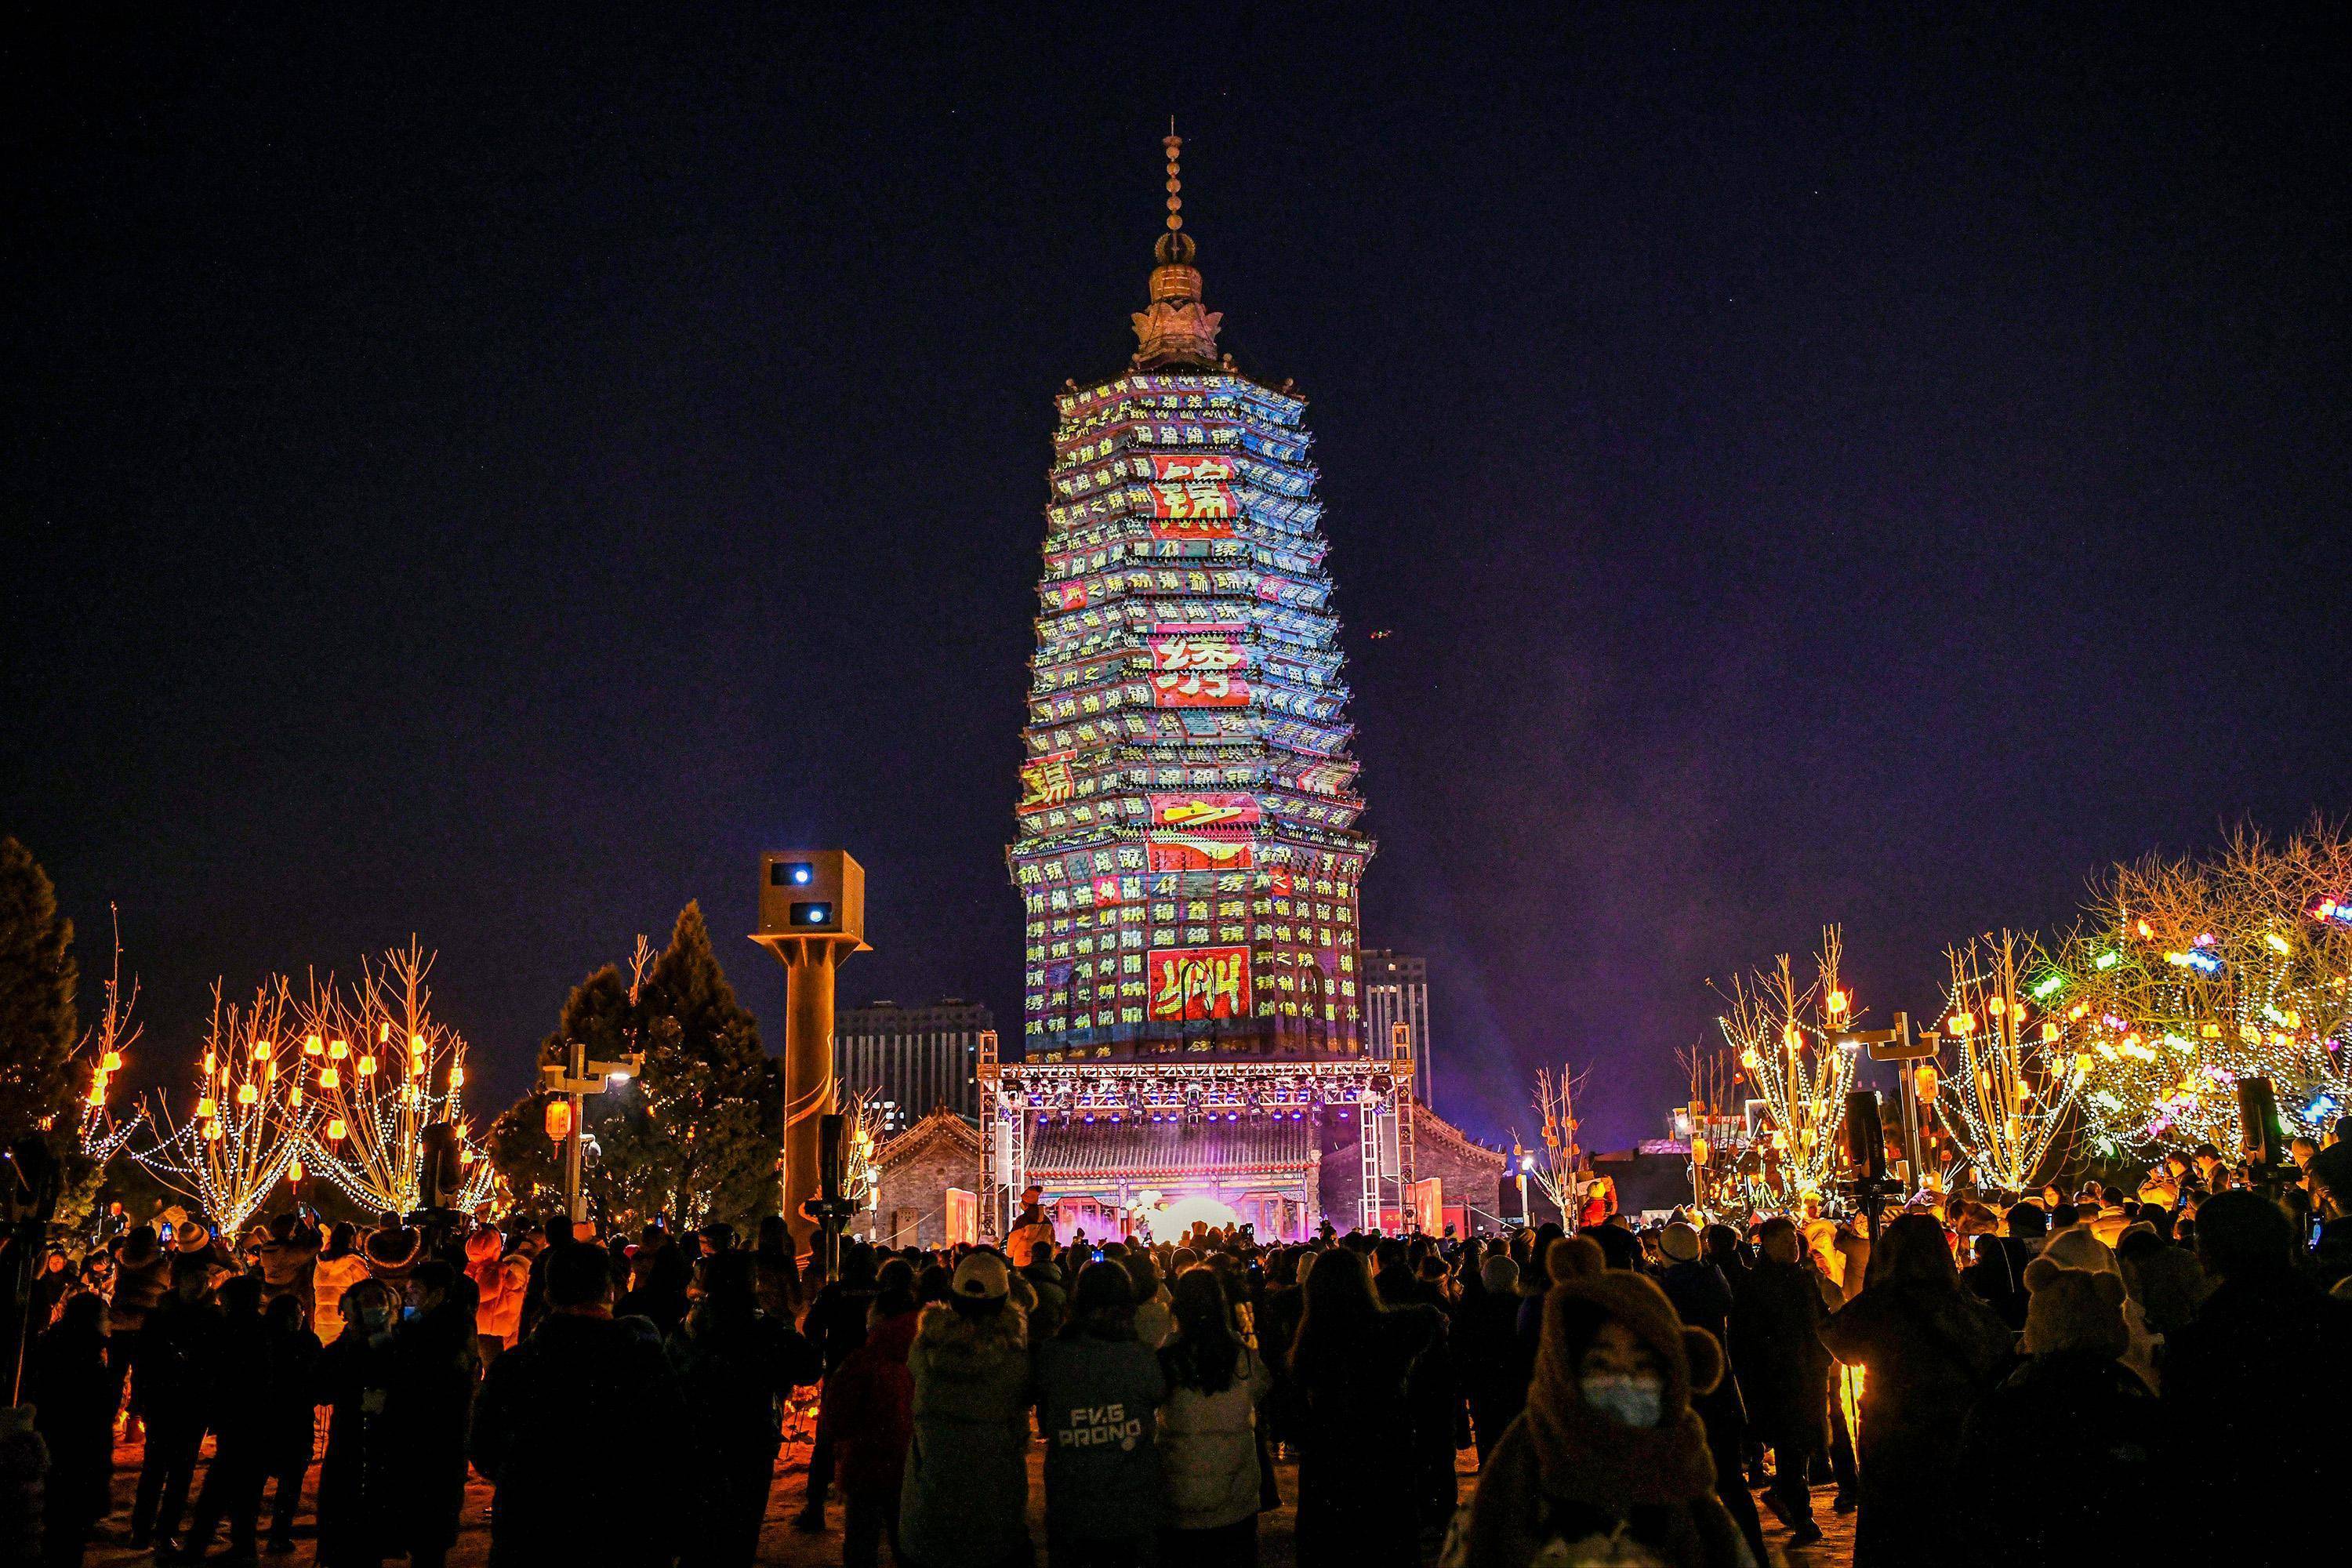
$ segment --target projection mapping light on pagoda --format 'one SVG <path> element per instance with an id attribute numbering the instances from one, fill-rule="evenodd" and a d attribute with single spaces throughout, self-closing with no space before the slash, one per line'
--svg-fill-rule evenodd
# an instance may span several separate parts
<path id="1" fill-rule="evenodd" d="M 1351 829 L 1360 812 L 1335 621 L 1301 399 L 1258 384 L 1216 354 L 1219 315 L 1202 309 L 1192 240 L 1173 226 L 1158 243 L 1149 308 L 1133 318 L 1140 346 L 1129 373 L 1061 396 L 1013 867 L 1026 909 L 1024 1054 L 1030 1063 L 1213 1054 L 1314 1059 L 1360 1051 L 1357 886 L 1371 845 Z"/>
<path id="2" fill-rule="evenodd" d="M 1027 725 L 1009 864 L 1026 909 L 1024 1043 L 1019 1062 L 982 1061 L 984 1219 L 1010 1227 L 1027 1184 L 1040 1185 L 1058 1231 L 1146 1228 L 1180 1212 L 1255 1223 L 1261 1237 L 1302 1236 L 1331 1203 L 1343 1227 L 1403 1212 L 1411 1200 L 1410 1062 L 1363 1038 L 1357 887 L 1373 846 L 1361 836 L 1339 640 L 1301 399 L 1245 376 L 1218 347 L 1221 315 L 1205 308 L 1192 240 L 1181 231 L 1177 138 L 1167 139 L 1169 210 L 1128 371 L 1059 397 Z"/>

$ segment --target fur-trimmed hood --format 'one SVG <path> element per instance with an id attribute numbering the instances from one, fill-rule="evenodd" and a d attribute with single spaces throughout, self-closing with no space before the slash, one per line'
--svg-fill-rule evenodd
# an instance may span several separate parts
<path id="1" fill-rule="evenodd" d="M 1000 1311 L 989 1317 L 967 1317 L 945 1303 L 933 1303 L 922 1310 L 908 1356 L 908 1367 L 915 1382 L 914 1408 L 918 1419 L 929 1415 L 955 1420 L 992 1420 L 1020 1409 L 1030 1373 L 1024 1319 L 1019 1310 L 1009 1302 Z"/>

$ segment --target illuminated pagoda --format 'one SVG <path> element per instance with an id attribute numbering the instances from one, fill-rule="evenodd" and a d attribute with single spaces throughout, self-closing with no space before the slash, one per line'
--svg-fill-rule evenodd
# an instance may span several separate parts
<path id="1" fill-rule="evenodd" d="M 1324 1215 L 1318 1190 L 1348 1194 L 1330 1219 L 1342 1229 L 1402 1206 L 1410 1177 L 1410 1068 L 1362 1038 L 1357 887 L 1373 844 L 1362 836 L 1338 634 L 1301 397 L 1245 376 L 1216 345 L 1222 315 L 1206 309 L 1178 193 L 1179 138 L 1167 138 L 1169 214 L 1127 370 L 1061 394 L 1011 872 L 1027 910 L 1022 1059 L 982 1064 L 985 1224 L 1000 1225 L 1027 1182 L 1042 1184 L 1065 1222 L 1104 1210 L 1089 1235 L 1161 1209 L 1183 1219 L 1234 1215 L 1271 1234 L 1301 1235 Z M 1318 1175 L 1324 1156 L 1344 1149 L 1357 1167 L 1337 1187 Z"/>

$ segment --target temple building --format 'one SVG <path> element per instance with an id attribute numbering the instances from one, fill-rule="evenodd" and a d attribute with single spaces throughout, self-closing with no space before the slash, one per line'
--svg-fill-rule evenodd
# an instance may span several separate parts
<path id="1" fill-rule="evenodd" d="M 984 1229 L 1001 1224 L 1028 1184 L 1043 1186 L 1068 1233 L 1204 1218 L 1250 1221 L 1262 1236 L 1302 1236 L 1327 1215 L 1326 1192 L 1348 1194 L 1331 1222 L 1344 1229 L 1412 1205 L 1411 1044 L 1402 1029 L 1367 1038 L 1357 888 L 1374 845 L 1361 834 L 1341 656 L 1302 397 L 1244 373 L 1218 344 L 1223 314 L 1206 309 L 1194 242 L 1182 229 L 1178 138 L 1166 139 L 1168 212 L 1129 365 L 1058 396 L 1029 701 L 1009 867 L 1027 915 L 1021 1051 L 979 1060 Z M 1343 1149 L 1351 1166 L 1335 1180 L 1322 1167 Z"/>

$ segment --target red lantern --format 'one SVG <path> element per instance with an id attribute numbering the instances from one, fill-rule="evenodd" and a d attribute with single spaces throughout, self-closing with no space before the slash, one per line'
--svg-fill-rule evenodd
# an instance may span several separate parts
<path id="1" fill-rule="evenodd" d="M 568 1140 L 572 1133 L 572 1112 L 569 1100 L 558 1099 L 550 1101 L 546 1110 L 545 1131 L 551 1141 L 561 1143 Z"/>

